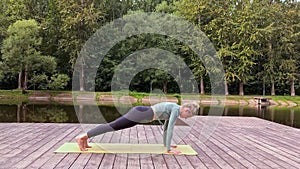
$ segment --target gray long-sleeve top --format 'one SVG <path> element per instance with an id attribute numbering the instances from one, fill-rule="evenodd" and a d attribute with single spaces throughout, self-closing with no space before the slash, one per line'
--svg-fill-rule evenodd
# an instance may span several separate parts
<path id="1" fill-rule="evenodd" d="M 163 102 L 161 103 L 156 104 L 152 106 L 151 106 L 155 114 L 156 119 L 154 120 L 165 120 L 164 127 L 163 140 L 164 144 L 167 148 L 167 151 L 169 151 L 171 146 L 171 142 L 173 134 L 173 130 L 175 125 L 176 119 L 179 117 L 180 113 L 180 107 L 178 104 L 170 102 Z"/>

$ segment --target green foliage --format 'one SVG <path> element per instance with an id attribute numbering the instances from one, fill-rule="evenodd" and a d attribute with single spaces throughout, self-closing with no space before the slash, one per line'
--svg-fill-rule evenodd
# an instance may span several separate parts
<path id="1" fill-rule="evenodd" d="M 2 69 L 4 65 L 1 61 L 0 63 L 0 79 L 1 81 L 4 77 L 4 72 L 3 74 L 4 70 Z"/>
<path id="2" fill-rule="evenodd" d="M 22 73 L 22 81 L 28 78 L 29 88 L 35 87 L 40 89 L 46 88 L 51 75 L 55 73 L 60 74 L 64 73 L 71 77 L 73 70 L 73 66 L 82 47 L 90 36 L 99 28 L 107 23 L 125 15 L 144 11 L 149 12 L 162 12 L 172 14 L 185 18 L 206 33 L 214 45 L 225 69 L 225 80 L 231 88 L 231 92 L 237 93 L 237 83 L 244 82 L 249 95 L 259 93 L 265 83 L 268 92 L 273 84 L 277 94 L 287 94 L 294 83 L 296 92 L 300 92 L 299 78 L 300 72 L 299 62 L 300 52 L 300 1 L 241 0 L 237 1 L 225 0 L 221 1 L 199 0 L 194 1 L 188 0 L 142 0 L 138 1 L 132 0 L 121 1 L 117 0 L 85 1 L 71 0 L 2 0 L 0 4 L 0 43 L 1 47 L 0 62 L 0 88 L 17 84 L 18 78 L 17 74 Z M 112 76 L 119 63 L 133 52 L 151 47 L 166 50 L 181 56 L 190 67 L 197 78 L 203 77 L 206 91 L 210 89 L 207 70 L 202 63 L 188 47 L 173 39 L 155 35 L 138 35 L 118 44 L 110 50 L 102 62 L 95 80 L 97 89 L 101 91 L 109 91 Z M 139 73 L 133 80 L 130 90 L 148 92 L 150 82 L 153 82 L 154 87 L 162 88 L 164 79 L 168 84 L 168 91 L 176 91 L 176 81 L 163 71 L 149 70 Z M 125 29 L 134 29 L 135 25 L 127 25 Z"/>
<path id="3" fill-rule="evenodd" d="M 56 70 L 56 63 L 54 58 L 49 56 L 43 56 L 38 50 L 42 40 L 39 36 L 39 32 L 40 28 L 38 24 L 35 20 L 22 20 L 16 22 L 7 29 L 8 36 L 3 42 L 2 50 L 1 51 L 3 55 L 3 62 L 7 68 L 4 73 L 10 72 L 14 74 L 20 74 L 21 76 L 19 80 L 22 85 L 21 87 L 26 90 L 28 88 L 27 83 L 29 77 L 35 72 L 38 74 L 42 74 L 44 77 L 46 73 L 54 73 Z"/>
<path id="4" fill-rule="evenodd" d="M 170 14 L 175 12 L 176 10 L 176 9 L 173 3 L 170 4 L 169 2 L 169 5 L 167 1 L 162 1 L 161 3 L 156 6 L 155 11 L 158 12 L 166 13 L 170 13 Z"/>
<path id="5" fill-rule="evenodd" d="M 93 33 L 100 27 L 99 22 L 103 17 L 102 11 L 96 10 L 95 5 L 93 1 L 89 1 L 67 0 L 58 1 L 59 13 L 61 17 L 61 22 L 60 31 L 62 34 L 60 41 L 61 46 L 58 46 L 65 52 L 69 54 L 69 61 L 73 66 L 79 53 L 81 49 L 84 44 Z"/>
<path id="6" fill-rule="evenodd" d="M 40 45 L 41 40 L 42 39 L 38 38 L 39 27 L 36 21 L 32 20 L 21 20 L 23 21 L 18 21 L 13 24 L 14 25 L 9 26 L 8 31 L 7 29 L 8 36 L 3 42 L 2 49 L 1 51 L 3 55 L 2 58 L 4 63 L 8 68 L 9 69 L 5 71 L 9 71 L 17 73 L 18 72 L 27 70 L 31 68 L 31 60 L 35 58 L 36 57 L 40 56 L 40 54 L 36 49 L 36 47 Z"/>
<path id="7" fill-rule="evenodd" d="M 67 122 L 69 118 L 65 110 L 61 108 L 56 108 L 56 107 L 54 108 L 50 108 L 52 109 L 46 108 L 36 108 L 36 111 L 40 113 L 37 114 L 33 113 L 28 113 L 26 117 L 31 121 L 34 122 L 47 123 L 45 122 L 60 123 Z"/>
<path id="8" fill-rule="evenodd" d="M 56 74 L 52 76 L 49 85 L 48 83 L 48 87 L 52 90 L 57 90 L 64 89 L 70 79 L 67 75 L 63 74 Z"/>
<path id="9" fill-rule="evenodd" d="M 47 89 L 48 80 L 48 76 L 45 74 L 33 74 L 32 78 L 28 80 L 30 81 L 28 82 L 32 85 L 28 87 L 30 88 L 31 87 L 33 87 L 34 90 L 39 89 Z"/>

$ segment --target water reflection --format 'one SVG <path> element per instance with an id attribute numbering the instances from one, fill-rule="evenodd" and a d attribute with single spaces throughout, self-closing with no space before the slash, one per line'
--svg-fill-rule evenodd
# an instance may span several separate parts
<path id="1" fill-rule="evenodd" d="M 131 107 L 131 105 L 126 105 L 118 106 L 118 109 L 112 105 L 100 105 L 97 107 L 85 105 L 75 105 L 75 109 L 73 105 L 67 105 L 55 103 L 56 104 L 31 104 L 24 103 L 16 105 L 0 105 L 0 122 L 32 122 L 55 123 L 104 123 L 112 121 L 128 111 Z M 258 105 L 257 107 L 241 106 L 225 106 L 224 109 L 223 116 L 235 116 L 256 117 L 282 124 L 298 128 L 300 128 L 300 107 L 294 107 L 290 108 L 286 107 L 272 107 L 264 105 Z M 208 115 L 209 111 L 212 107 L 208 106 L 202 105 L 199 111 L 199 115 Z M 101 114 L 99 114 L 99 111 L 95 111 L 95 107 L 100 110 Z M 156 122 L 152 123 L 156 125 Z"/>
<path id="2" fill-rule="evenodd" d="M 43 123 L 50 122 L 62 123 L 67 122 L 75 123 L 79 121 L 76 120 L 76 114 L 72 113 L 74 112 L 73 106 L 60 105 L 62 106 L 57 105 L 47 104 L 38 105 L 40 104 L 33 104 L 21 103 L 23 104 L 13 105 L 0 105 L 0 122 L 19 122 L 17 123 L 24 122 L 39 122 Z"/>
<path id="3" fill-rule="evenodd" d="M 257 107 L 241 106 L 225 106 L 224 109 L 223 116 L 239 116 L 252 117 L 256 117 L 285 125 L 292 126 L 290 127 L 300 128 L 300 108 L 298 107 L 279 107 L 264 105 L 257 105 Z M 199 111 L 199 115 L 208 115 L 209 110 L 211 106 L 202 106 Z"/>

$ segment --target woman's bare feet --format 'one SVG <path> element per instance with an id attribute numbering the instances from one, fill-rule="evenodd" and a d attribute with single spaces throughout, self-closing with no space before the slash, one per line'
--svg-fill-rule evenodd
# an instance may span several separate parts
<path id="1" fill-rule="evenodd" d="M 83 151 L 87 151 L 87 148 L 91 148 L 91 146 L 89 146 L 87 142 L 88 138 L 87 134 L 85 132 L 84 134 L 78 135 L 75 139 L 78 145 L 80 150 Z"/>

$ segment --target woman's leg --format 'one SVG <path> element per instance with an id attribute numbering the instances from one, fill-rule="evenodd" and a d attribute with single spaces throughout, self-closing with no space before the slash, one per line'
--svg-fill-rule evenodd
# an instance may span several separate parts
<path id="1" fill-rule="evenodd" d="M 86 151 L 87 149 L 85 148 L 91 148 L 87 143 L 87 139 L 104 133 L 123 129 L 128 128 L 140 123 L 143 123 L 152 121 L 154 115 L 153 111 L 151 107 L 139 106 L 133 108 L 127 113 L 123 116 L 107 124 L 102 124 L 90 130 L 86 133 L 82 135 L 80 135 L 76 137 L 76 141 L 81 151 Z"/>
<path id="2" fill-rule="evenodd" d="M 114 131 L 131 127 L 137 124 L 138 123 L 129 120 L 122 116 L 117 119 L 116 120 L 106 124 L 102 124 L 92 129 L 87 132 L 88 138 L 90 138 L 98 135 L 105 134 L 103 133 Z"/>
<path id="3" fill-rule="evenodd" d="M 87 134 L 89 138 L 108 132 L 115 131 L 123 129 L 132 127 L 136 125 L 137 124 L 144 122 L 148 122 L 152 121 L 154 113 L 151 107 L 145 106 L 137 106 L 129 110 L 129 112 L 115 120 L 111 122 L 106 124 L 102 124 L 88 131 Z"/>

